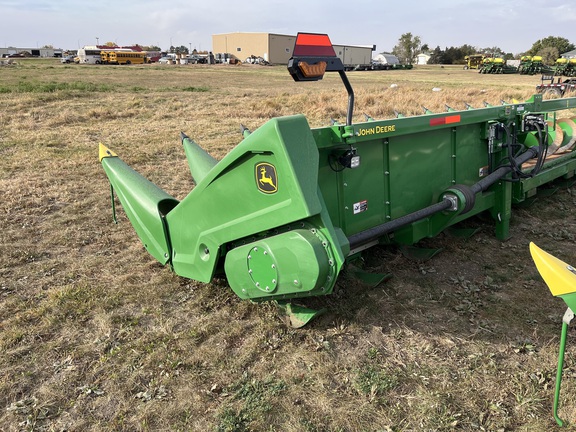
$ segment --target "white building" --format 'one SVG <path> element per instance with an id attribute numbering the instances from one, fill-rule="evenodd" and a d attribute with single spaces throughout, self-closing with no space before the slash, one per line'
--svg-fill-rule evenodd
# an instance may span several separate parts
<path id="1" fill-rule="evenodd" d="M 416 64 L 419 65 L 424 65 L 428 63 L 428 61 L 431 57 L 429 54 L 421 53 L 416 56 Z"/>
<path id="2" fill-rule="evenodd" d="M 16 55 L 22 53 L 26 56 L 39 57 L 62 57 L 63 49 L 45 48 L 29 48 L 9 47 L 4 48 L 0 48 L 0 57 L 7 57 L 12 55 Z"/>

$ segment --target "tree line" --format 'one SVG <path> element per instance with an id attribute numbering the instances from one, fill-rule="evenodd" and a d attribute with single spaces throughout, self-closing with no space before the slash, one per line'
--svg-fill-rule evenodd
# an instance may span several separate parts
<path id="1" fill-rule="evenodd" d="M 418 55 L 422 53 L 430 55 L 429 64 L 464 64 L 466 56 L 477 54 L 484 54 L 493 57 L 503 58 L 507 60 L 517 58 L 526 55 L 533 56 L 537 55 L 542 57 L 544 63 L 548 64 L 552 64 L 559 58 L 561 54 L 570 51 L 575 50 L 576 46 L 567 39 L 562 37 L 550 36 L 536 41 L 528 51 L 515 55 L 505 52 L 498 47 L 479 48 L 467 44 L 457 47 L 452 46 L 448 48 L 442 49 L 438 46 L 432 50 L 427 44 L 422 44 L 421 38 L 409 32 L 401 35 L 397 43 L 392 50 L 392 54 L 396 55 L 401 63 L 410 64 L 415 63 Z"/>

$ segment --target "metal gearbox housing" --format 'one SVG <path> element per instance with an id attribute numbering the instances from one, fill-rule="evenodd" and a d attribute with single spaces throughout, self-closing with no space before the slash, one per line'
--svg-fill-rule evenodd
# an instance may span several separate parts
<path id="1" fill-rule="evenodd" d="M 302 223 L 302 228 L 293 229 L 236 247 L 226 254 L 225 269 L 231 287 L 238 296 L 244 299 L 261 300 L 261 299 L 274 300 L 327 294 L 332 291 L 337 275 L 337 266 L 327 238 L 317 229 Z"/>

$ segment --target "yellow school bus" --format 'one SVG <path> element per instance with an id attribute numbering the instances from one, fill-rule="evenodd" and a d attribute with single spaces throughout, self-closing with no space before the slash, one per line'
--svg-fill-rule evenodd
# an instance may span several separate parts
<path id="1" fill-rule="evenodd" d="M 101 51 L 101 60 L 103 64 L 116 64 L 120 65 L 125 64 L 142 64 L 150 62 L 146 52 L 128 51 Z"/>

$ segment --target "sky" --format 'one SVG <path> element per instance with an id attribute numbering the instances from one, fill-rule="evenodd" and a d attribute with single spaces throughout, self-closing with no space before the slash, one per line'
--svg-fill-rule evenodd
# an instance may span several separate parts
<path id="1" fill-rule="evenodd" d="M 563 37 L 576 45 L 576 2 L 572 0 L 556 0 L 552 2 L 529 2 L 525 0 L 347 0 L 316 1 L 312 0 L 213 0 L 209 1 L 185 0 L 0 0 L 0 47 L 34 48 L 49 45 L 64 49 L 77 49 L 84 46 L 114 42 L 119 45 L 156 45 L 166 51 L 172 45 L 211 51 L 212 47 L 212 35 L 233 32 L 263 32 L 293 35 L 299 32 L 328 33 L 333 44 L 350 45 L 376 45 L 376 52 L 391 51 L 402 34 L 410 32 L 431 48 L 458 47 L 465 44 L 480 48 L 499 47 L 505 52 L 516 54 L 526 51 L 538 40 L 550 36 Z"/>

